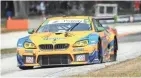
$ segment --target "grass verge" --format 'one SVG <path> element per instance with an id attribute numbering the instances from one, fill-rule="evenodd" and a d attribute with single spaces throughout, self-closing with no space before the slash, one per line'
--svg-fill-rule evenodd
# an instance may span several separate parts
<path id="1" fill-rule="evenodd" d="M 1 28 L 6 27 L 6 19 L 2 19 L 4 20 L 1 20 Z"/>
<path id="2" fill-rule="evenodd" d="M 73 75 L 72 77 L 141 77 L 141 56 L 139 57 L 138 57 L 134 59 L 130 60 L 117 64 L 108 66 L 108 67 L 101 69 L 97 71 L 91 71 L 86 74 Z"/>
<path id="3" fill-rule="evenodd" d="M 16 53 L 16 48 L 12 48 L 8 49 L 1 49 L 1 54 L 5 54 Z"/>

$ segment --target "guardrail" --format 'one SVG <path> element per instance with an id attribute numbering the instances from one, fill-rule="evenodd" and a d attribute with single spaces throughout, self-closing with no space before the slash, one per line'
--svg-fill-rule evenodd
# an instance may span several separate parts
<path id="1" fill-rule="evenodd" d="M 117 16 L 117 21 L 115 23 L 114 17 L 109 18 L 105 19 L 99 19 L 100 22 L 105 24 L 118 23 L 130 23 L 137 22 L 141 22 L 141 14 L 138 14 L 134 15 L 121 15 Z"/>

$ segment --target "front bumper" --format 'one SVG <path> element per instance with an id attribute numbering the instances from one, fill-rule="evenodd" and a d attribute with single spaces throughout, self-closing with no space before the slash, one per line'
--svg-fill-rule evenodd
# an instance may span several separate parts
<path id="1" fill-rule="evenodd" d="M 82 50 L 82 49 L 78 49 L 78 50 L 76 48 L 69 50 L 71 49 L 60 51 L 62 50 L 58 51 L 60 50 L 54 51 L 45 51 L 37 49 L 35 50 L 31 50 L 27 49 L 29 50 L 23 48 L 17 49 L 17 54 L 18 58 L 17 59 L 19 66 L 42 66 L 57 65 L 66 65 L 81 64 L 87 64 L 91 63 L 89 61 L 89 55 L 93 52 L 97 50 L 97 46 L 96 45 L 94 46 L 88 46 L 86 47 Z M 28 57 L 28 62 L 27 60 Z M 78 51 L 80 50 L 82 51 Z M 20 63 L 19 61 L 20 59 Z"/>

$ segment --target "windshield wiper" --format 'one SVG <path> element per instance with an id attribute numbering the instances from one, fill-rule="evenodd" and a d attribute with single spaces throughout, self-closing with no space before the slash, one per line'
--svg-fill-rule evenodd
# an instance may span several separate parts
<path id="1" fill-rule="evenodd" d="M 81 21 L 77 23 L 73 26 L 66 30 L 69 31 L 70 31 L 80 24 Z"/>
<path id="2" fill-rule="evenodd" d="M 68 29 L 67 30 L 65 33 L 65 37 L 68 37 L 69 36 L 69 32 L 67 31 L 70 31 L 76 27 L 77 25 L 78 27 L 78 23 L 79 25 L 81 21 L 77 23 L 73 26 Z"/>

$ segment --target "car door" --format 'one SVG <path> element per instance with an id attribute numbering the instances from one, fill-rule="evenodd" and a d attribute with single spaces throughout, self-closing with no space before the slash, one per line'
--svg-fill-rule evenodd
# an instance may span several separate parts
<path id="1" fill-rule="evenodd" d="M 103 50 L 105 55 L 105 52 L 108 52 L 108 46 L 110 35 L 108 31 L 100 24 L 97 20 L 93 19 L 94 27 L 96 32 L 98 32 L 101 38 Z M 101 31 L 99 30 L 99 28 L 103 28 L 105 30 Z"/>

